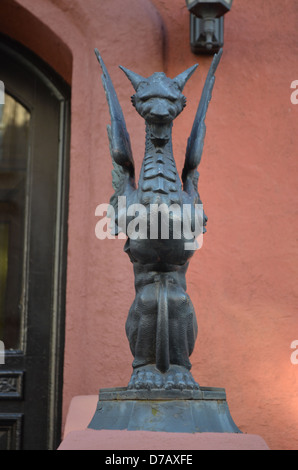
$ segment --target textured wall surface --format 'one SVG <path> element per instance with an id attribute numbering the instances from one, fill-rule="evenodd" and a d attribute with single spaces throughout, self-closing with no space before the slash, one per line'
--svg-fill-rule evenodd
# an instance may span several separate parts
<path id="1" fill-rule="evenodd" d="M 243 432 L 261 435 L 270 447 L 276 449 L 298 449 L 298 366 L 291 363 L 291 342 L 298 339 L 298 288 L 297 205 L 298 195 L 297 130 L 298 108 L 290 102 L 292 80 L 298 80 L 297 64 L 298 46 L 298 5 L 296 0 L 235 0 L 232 11 L 226 16 L 224 54 L 219 69 L 207 121 L 207 133 L 203 158 L 200 168 L 200 192 L 209 220 L 203 246 L 192 260 L 188 274 L 188 291 L 195 307 L 199 326 L 199 335 L 192 358 L 193 374 L 201 385 L 225 387 L 233 419 Z M 64 385 L 64 408 L 66 412 L 72 396 L 96 394 L 99 388 L 125 386 L 130 378 L 132 360 L 124 328 L 128 311 L 134 295 L 132 266 L 123 251 L 124 240 L 98 241 L 95 236 L 95 209 L 98 204 L 108 202 L 111 194 L 111 163 L 106 132 L 109 116 L 100 78 L 100 70 L 93 52 L 94 46 L 100 50 L 116 87 L 131 137 L 136 167 L 139 172 L 144 150 L 144 124 L 130 104 L 132 87 L 117 65 L 123 65 L 145 76 L 163 70 L 171 77 L 197 62 L 201 65 L 184 89 L 189 104 L 174 125 L 174 148 L 178 169 L 182 169 L 186 144 L 211 58 L 193 56 L 189 47 L 189 19 L 184 0 L 72 0 L 18 0 L 7 2 L 10 13 L 0 28 L 34 50 L 57 70 L 72 86 L 72 116 L 68 272 Z M 28 21 L 19 24 L 10 14 L 23 6 L 28 12 Z"/>

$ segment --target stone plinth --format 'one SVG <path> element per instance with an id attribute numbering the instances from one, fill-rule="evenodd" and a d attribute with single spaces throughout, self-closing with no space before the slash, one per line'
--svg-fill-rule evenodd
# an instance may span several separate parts
<path id="1" fill-rule="evenodd" d="M 240 433 L 230 414 L 226 398 L 225 390 L 221 388 L 212 388 L 202 387 L 198 390 L 129 390 L 122 388 L 100 389 L 98 406 L 88 428 L 98 430 L 122 430 L 126 429 L 132 431 L 155 431 L 184 433 L 202 433 L 206 432 L 227 433 Z"/>

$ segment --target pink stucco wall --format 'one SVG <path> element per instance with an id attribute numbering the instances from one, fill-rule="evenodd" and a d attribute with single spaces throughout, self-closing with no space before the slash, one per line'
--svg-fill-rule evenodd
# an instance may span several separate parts
<path id="1" fill-rule="evenodd" d="M 278 2 L 274 0 L 235 0 L 232 10 L 226 18 L 224 55 L 219 70 L 207 122 L 207 135 L 201 168 L 200 191 L 209 220 L 203 247 L 192 260 L 188 274 L 188 290 L 196 309 L 200 335 L 192 359 L 194 375 L 201 385 L 225 387 L 231 412 L 236 423 L 244 432 L 261 435 L 272 449 L 298 449 L 298 366 L 291 363 L 291 342 L 298 339 L 297 288 L 298 266 L 297 232 L 298 228 L 297 207 L 297 130 L 298 108 L 290 102 L 292 80 L 298 80 L 297 64 L 298 46 L 298 5 L 296 1 Z M 100 50 L 112 77 L 124 110 L 132 142 L 137 171 L 140 167 L 144 149 L 144 124 L 130 104 L 131 86 L 117 66 L 121 64 L 145 76 L 157 71 L 165 71 L 172 77 L 198 61 L 201 66 L 184 89 L 189 104 L 174 126 L 174 148 L 178 169 L 182 168 L 186 144 L 203 84 L 210 62 L 209 58 L 195 56 L 190 52 L 188 14 L 184 0 L 72 0 L 3 0 L 10 12 L 2 29 L 38 53 L 72 84 L 72 114 L 67 303 L 64 384 L 64 407 L 65 413 L 73 396 L 95 394 L 100 388 L 126 385 L 130 377 L 132 358 L 123 328 L 134 293 L 132 267 L 123 250 L 123 241 L 98 241 L 95 236 L 95 209 L 98 204 L 109 201 L 111 193 L 111 166 L 106 131 L 109 115 L 100 79 L 100 71 L 93 52 L 95 46 Z M 27 22 L 17 22 L 21 6 L 27 11 Z M 13 20 L 12 11 L 18 14 Z"/>

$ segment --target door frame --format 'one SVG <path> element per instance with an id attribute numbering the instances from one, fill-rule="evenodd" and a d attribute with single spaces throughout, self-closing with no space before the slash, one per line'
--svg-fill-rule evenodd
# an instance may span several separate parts
<path id="1" fill-rule="evenodd" d="M 12 39 L 0 34 L 0 50 L 11 57 L 27 71 L 37 77 L 59 101 L 60 109 L 59 140 L 57 178 L 55 238 L 54 246 L 52 286 L 52 295 L 50 329 L 50 334 L 48 404 L 48 418 L 47 449 L 56 449 L 61 440 L 63 376 L 65 328 L 66 283 L 67 269 L 67 234 L 69 179 L 70 120 L 70 108 L 71 90 L 69 85 L 50 67 L 32 52 Z M 24 361 L 24 351 L 27 345 L 23 345 L 22 350 L 5 351 L 5 367 L 1 366 L 0 371 L 0 376 L 14 380 L 21 395 L 20 383 L 23 379 L 22 365 Z M 16 418 L 16 447 L 20 447 L 20 423 L 22 419 L 22 413 L 15 412 Z M 24 250 L 29 250 L 30 239 L 25 234 Z M 8 411 L 12 412 L 9 416 L 13 416 L 13 409 L 10 405 Z M 20 364 L 19 374 L 15 372 Z M 25 233 L 29 234 L 26 228 Z M 19 400 L 23 397 L 19 396 Z"/>

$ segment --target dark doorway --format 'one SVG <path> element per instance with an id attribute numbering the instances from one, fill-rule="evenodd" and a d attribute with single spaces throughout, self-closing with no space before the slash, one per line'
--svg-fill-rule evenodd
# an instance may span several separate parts
<path id="1" fill-rule="evenodd" d="M 64 338 L 67 224 L 70 89 L 54 72 L 27 50 L 4 37 L 0 37 L 0 79 L 5 85 L 5 103 L 0 105 L 0 340 L 5 348 L 4 361 L 0 361 L 0 450 L 26 450 L 55 449 L 60 441 Z"/>

